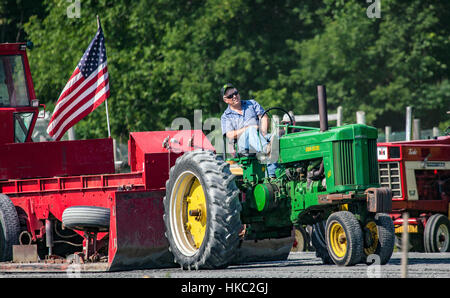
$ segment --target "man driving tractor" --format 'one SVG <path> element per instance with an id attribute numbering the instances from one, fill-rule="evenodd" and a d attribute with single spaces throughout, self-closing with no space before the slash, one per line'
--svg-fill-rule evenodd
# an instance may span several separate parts
<path id="1" fill-rule="evenodd" d="M 234 142 L 237 140 L 237 152 L 242 155 L 260 153 L 269 155 L 271 151 L 271 135 L 267 133 L 269 120 L 267 115 L 263 115 L 265 111 L 258 102 L 252 99 L 241 101 L 240 95 L 238 91 L 233 85 L 228 83 L 221 88 L 221 95 L 225 103 L 229 106 L 224 112 L 221 117 L 222 134 L 226 136 L 230 140 Z M 276 163 L 267 165 L 268 177 L 275 177 Z"/>

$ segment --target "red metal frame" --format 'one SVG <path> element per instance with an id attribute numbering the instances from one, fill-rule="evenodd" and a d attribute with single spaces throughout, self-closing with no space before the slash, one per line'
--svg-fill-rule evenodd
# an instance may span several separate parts
<path id="1" fill-rule="evenodd" d="M 129 268 L 153 268 L 173 266 L 173 262 L 168 251 L 168 243 L 164 235 L 163 210 L 162 202 L 165 194 L 165 185 L 170 168 L 174 165 L 176 158 L 185 151 L 189 151 L 199 147 L 205 150 L 215 150 L 201 131 L 164 131 L 156 132 L 130 133 L 129 145 L 129 162 L 132 166 L 132 171 L 128 173 L 49 177 L 26 179 L 12 179 L 0 181 L 0 192 L 9 196 L 23 218 L 27 223 L 27 230 L 31 233 L 33 242 L 43 238 L 45 231 L 45 220 L 53 218 L 61 222 L 63 211 L 68 207 L 81 205 L 105 207 L 111 210 L 110 228 L 109 233 L 98 233 L 97 240 L 107 240 L 109 270 Z M 108 152 L 108 148 L 113 146 L 111 139 L 99 139 L 101 140 L 67 141 L 65 145 L 74 144 L 75 149 L 79 143 L 98 150 Z M 163 147 L 163 141 L 168 138 L 173 141 L 171 147 Z M 31 144 L 13 144 L 17 145 L 37 145 L 37 149 L 41 145 L 51 146 L 48 142 Z M 49 142 L 58 148 L 63 142 Z M 190 144 L 182 140 L 192 138 L 194 142 Z M 94 159 L 99 156 L 91 155 L 85 156 L 85 161 L 89 157 Z"/>
<path id="2" fill-rule="evenodd" d="M 0 44 L 0 55 L 21 55 L 24 63 L 30 106 L 24 107 L 0 107 L 0 192 L 8 196 L 15 206 L 22 223 L 26 223 L 26 229 L 31 235 L 31 241 L 42 241 L 46 232 L 45 222 L 49 220 L 62 222 L 62 214 L 66 208 L 74 206 L 96 206 L 110 209 L 110 230 L 95 235 L 101 250 L 107 248 L 108 256 L 108 265 L 103 269 L 112 270 L 131 268 L 155 268 L 173 266 L 173 260 L 168 250 L 168 242 L 164 235 L 165 231 L 163 219 L 163 199 L 165 195 L 165 185 L 171 167 L 175 164 L 176 158 L 185 152 L 196 149 L 215 150 L 201 130 L 178 131 L 135 132 L 130 134 L 129 144 L 129 163 L 132 170 L 128 173 L 115 173 L 112 138 L 104 139 L 32 143 L 30 134 L 24 143 L 14 143 L 14 126 L 13 113 L 22 111 L 33 112 L 34 116 L 29 130 L 33 131 L 39 107 L 31 107 L 31 100 L 36 99 L 24 43 L 15 44 Z M 85 232 L 75 231 L 85 237 L 84 244 L 85 248 L 92 238 L 86 238 Z M 2 263 L 0 268 L 5 269 Z"/>
<path id="3" fill-rule="evenodd" d="M 1 163 L 0 172 L 0 179 L 17 179 L 74 175 L 88 175 L 114 173 L 114 164 L 113 139 L 94 139 L 92 140 L 78 140 L 74 141 L 13 143 L 5 144 L 0 146 L 0 159 Z"/>

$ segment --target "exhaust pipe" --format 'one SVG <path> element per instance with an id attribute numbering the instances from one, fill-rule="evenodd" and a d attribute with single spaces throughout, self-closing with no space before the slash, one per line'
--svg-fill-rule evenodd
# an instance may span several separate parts
<path id="1" fill-rule="evenodd" d="M 326 94 L 326 90 L 325 86 L 321 85 L 317 86 L 318 97 L 319 113 L 320 127 L 320 131 L 323 132 L 328 130 L 328 120 L 327 105 Z"/>

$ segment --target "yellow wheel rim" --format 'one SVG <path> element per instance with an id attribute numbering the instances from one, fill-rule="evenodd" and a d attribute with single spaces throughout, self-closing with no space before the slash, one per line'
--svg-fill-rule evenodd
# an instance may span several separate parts
<path id="1" fill-rule="evenodd" d="M 174 242 L 181 253 L 187 256 L 191 256 L 195 254 L 202 245 L 206 233 L 207 217 L 206 197 L 202 186 L 198 177 L 189 170 L 180 174 L 176 180 L 173 187 L 170 200 L 170 227 Z"/>
<path id="2" fill-rule="evenodd" d="M 368 256 L 375 253 L 377 248 L 379 238 L 378 235 L 378 231 L 376 223 L 373 221 L 371 221 L 367 223 L 365 227 L 367 232 L 369 233 L 370 241 L 370 245 L 369 246 L 364 248 L 364 253 Z"/>
<path id="3" fill-rule="evenodd" d="M 191 187 L 191 190 L 186 198 L 183 202 L 185 206 L 183 208 L 187 210 L 186 215 L 188 216 L 184 219 L 186 222 L 186 230 L 187 234 L 191 236 L 195 246 L 198 248 L 200 247 L 203 241 L 205 235 L 206 227 L 206 200 L 203 189 L 198 179 L 195 178 L 193 183 Z"/>
<path id="4" fill-rule="evenodd" d="M 347 237 L 345 233 L 345 231 L 342 225 L 337 222 L 333 222 L 330 227 L 329 240 L 331 247 L 332 250 L 334 254 L 337 258 L 342 258 L 346 255 L 347 251 Z"/>

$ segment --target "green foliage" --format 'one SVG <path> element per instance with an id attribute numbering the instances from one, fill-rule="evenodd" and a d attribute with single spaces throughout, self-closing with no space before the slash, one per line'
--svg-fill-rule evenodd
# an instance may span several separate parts
<path id="1" fill-rule="evenodd" d="M 380 127 L 391 125 L 394 129 L 402 129 L 404 124 L 402 118 L 407 105 L 413 106 L 415 117 L 421 118 L 423 127 L 435 126 L 449 118 L 445 112 L 450 106 L 449 64 L 450 26 L 450 2 L 382 0 L 381 19 L 369 19 L 365 13 L 369 4 L 364 1 L 224 0 L 207 0 L 189 1 L 169 0 L 101 1 L 81 0 L 80 18 L 68 18 L 67 11 L 70 1 L 44 0 L 38 14 L 29 18 L 24 30 L 36 47 L 29 53 L 32 73 L 38 98 L 52 110 L 59 95 L 97 29 L 96 14 L 100 16 L 106 40 L 111 93 L 108 103 L 113 136 L 125 142 L 130 131 L 163 130 L 177 117 L 185 117 L 193 121 L 194 109 L 202 109 L 204 119 L 213 116 L 220 117 L 225 105 L 219 95 L 220 86 L 227 82 L 235 83 L 244 98 L 256 98 L 264 107 L 279 106 L 299 114 L 317 113 L 316 85 L 326 84 L 330 112 L 343 105 L 346 123 L 354 122 L 356 110 L 365 110 L 367 123 Z M 75 126 L 79 138 L 107 137 L 105 114 L 103 105 Z"/>
<path id="2" fill-rule="evenodd" d="M 2 0 L 0 3 L 0 43 L 11 42 L 18 42 L 26 39 L 26 35 L 24 31 L 24 25 L 32 15 L 37 15 L 41 17 L 45 16 L 45 10 L 42 5 L 41 1 L 31 0 Z"/>
<path id="3" fill-rule="evenodd" d="M 450 107 L 450 97 L 448 93 L 448 73 L 449 57 L 444 54 L 449 48 L 449 27 L 442 27 L 443 22 L 448 24 L 448 4 L 432 4 L 428 1 L 387 1 L 382 1 L 382 15 L 380 19 L 368 19 L 365 13 L 366 7 L 355 2 L 342 3 L 329 1 L 328 11 L 323 12 L 326 25 L 323 31 L 310 39 L 299 41 L 289 41 L 289 45 L 296 53 L 299 58 L 297 64 L 291 68 L 288 75 L 280 75 L 271 89 L 283 91 L 277 93 L 278 97 L 285 95 L 285 102 L 291 99 L 304 104 L 297 105 L 295 111 L 299 113 L 315 113 L 316 85 L 324 83 L 327 87 L 328 103 L 331 110 L 340 105 L 344 107 L 345 122 L 354 122 L 356 110 L 366 111 L 366 122 L 379 127 L 390 125 L 395 129 L 402 129 L 404 121 L 397 121 L 403 117 L 406 106 L 411 105 L 414 109 L 415 117 L 421 118 L 424 127 L 430 127 L 445 119 L 445 111 Z M 296 92 L 284 92 L 285 87 Z M 260 94 L 271 94 L 263 90 Z"/>

